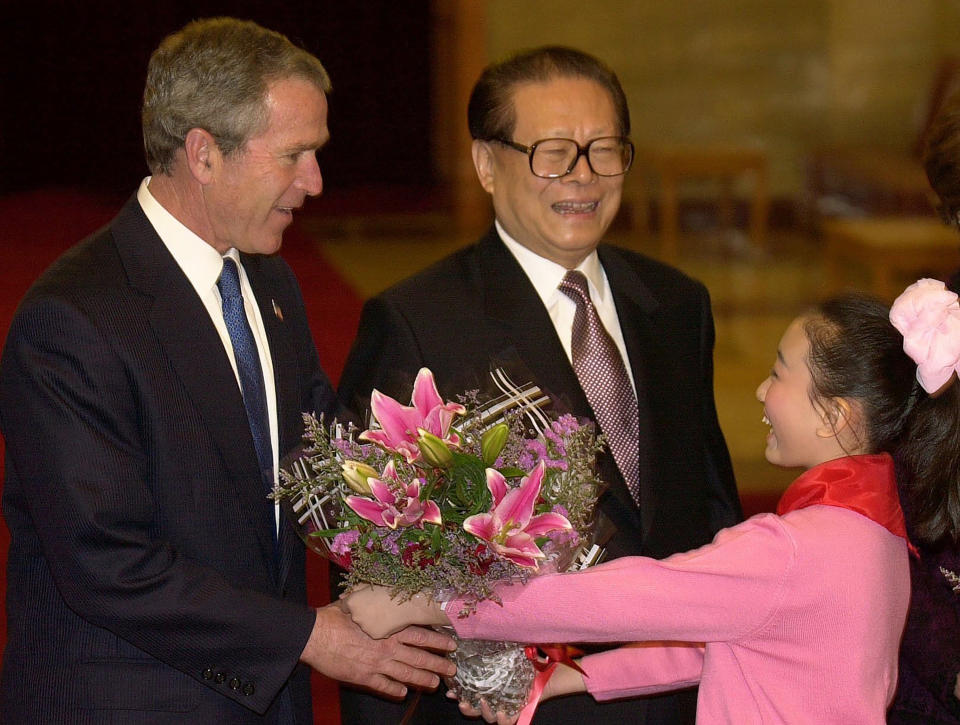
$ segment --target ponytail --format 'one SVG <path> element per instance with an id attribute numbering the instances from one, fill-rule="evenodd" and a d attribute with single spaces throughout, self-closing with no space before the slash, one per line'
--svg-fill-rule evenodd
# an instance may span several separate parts
<path id="1" fill-rule="evenodd" d="M 930 545 L 945 540 L 960 541 L 960 383 L 956 380 L 960 369 L 960 303 L 957 295 L 938 280 L 922 279 L 907 288 L 895 301 L 890 311 L 890 321 L 903 336 L 903 348 L 916 364 L 916 379 L 923 392 L 907 419 L 905 432 L 894 452 L 898 465 L 898 475 L 905 511 L 913 536 Z"/>
<path id="2" fill-rule="evenodd" d="M 895 453 L 904 508 L 913 535 L 922 542 L 932 544 L 943 540 L 960 541 L 960 383 L 955 380 L 936 397 L 923 394 L 909 418 L 905 435 Z"/>

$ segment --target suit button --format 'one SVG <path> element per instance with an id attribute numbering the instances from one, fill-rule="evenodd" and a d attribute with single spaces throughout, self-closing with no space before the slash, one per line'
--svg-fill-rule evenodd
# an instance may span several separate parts
<path id="1" fill-rule="evenodd" d="M 236 676 L 229 681 L 229 687 L 233 690 L 239 690 L 241 686 L 241 681 Z"/>
<path id="2" fill-rule="evenodd" d="M 243 690 L 243 694 L 247 696 L 252 696 L 255 691 L 255 686 L 251 683 L 244 683 Z"/>
<path id="3" fill-rule="evenodd" d="M 203 679 L 208 680 L 213 679 L 214 673 L 212 668 L 206 668 L 202 674 Z"/>
<path id="4" fill-rule="evenodd" d="M 214 681 L 218 684 L 222 684 L 226 679 L 226 675 L 222 672 L 217 672 L 214 677 Z"/>

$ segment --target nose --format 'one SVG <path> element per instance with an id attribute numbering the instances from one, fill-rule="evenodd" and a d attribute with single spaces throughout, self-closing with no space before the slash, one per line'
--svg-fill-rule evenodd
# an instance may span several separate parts
<path id="1" fill-rule="evenodd" d="M 770 378 L 768 377 L 763 381 L 762 381 L 756 390 L 756 397 L 759 402 L 764 403 L 766 394 L 770 384 Z"/>
<path id="2" fill-rule="evenodd" d="M 586 153 L 581 153 L 578 157 L 571 171 L 563 178 L 566 180 L 574 180 L 580 183 L 588 183 L 593 180 L 594 173 L 589 164 L 588 158 Z"/>
<path id="3" fill-rule="evenodd" d="M 315 154 L 305 154 L 297 180 L 297 187 L 303 191 L 307 196 L 317 196 L 322 193 L 323 185 L 322 176 L 317 158 Z"/>

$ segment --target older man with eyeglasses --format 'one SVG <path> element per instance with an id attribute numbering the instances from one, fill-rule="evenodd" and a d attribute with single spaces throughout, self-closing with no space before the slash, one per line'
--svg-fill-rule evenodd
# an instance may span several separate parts
<path id="1" fill-rule="evenodd" d="M 601 243 L 619 208 L 624 178 L 633 160 L 627 100 L 615 74 L 598 59 L 574 49 L 544 46 L 485 68 L 471 95 L 468 112 L 474 162 L 481 185 L 492 197 L 496 221 L 484 238 L 367 302 L 339 390 L 340 401 L 361 413 L 372 387 L 398 397 L 421 365 L 431 368 L 444 394 L 483 386 L 488 369 L 499 365 L 515 372 L 518 381 L 534 380 L 568 412 L 597 421 L 609 440 L 610 454 L 601 458 L 601 472 L 610 485 L 600 505 L 617 530 L 607 543 L 608 557 L 640 554 L 663 557 L 707 543 L 718 529 L 736 523 L 742 516 L 727 449 L 717 421 L 712 384 L 714 330 L 708 293 L 702 284 L 651 258 Z M 536 723 L 693 723 L 695 712 L 695 691 L 598 705 L 587 695 L 545 702 L 537 712 Z M 404 707 L 344 689 L 341 704 L 345 723 L 398 722 Z M 424 698 L 409 723 L 448 723 L 462 719 L 455 704 L 433 695 Z"/>

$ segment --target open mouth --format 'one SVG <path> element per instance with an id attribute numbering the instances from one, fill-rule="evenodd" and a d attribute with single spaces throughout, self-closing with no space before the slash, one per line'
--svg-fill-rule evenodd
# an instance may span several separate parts
<path id="1" fill-rule="evenodd" d="M 768 431 L 766 437 L 768 444 L 775 438 L 775 436 L 771 422 L 765 412 L 761 418 L 761 422 L 768 426 Z"/>
<path id="2" fill-rule="evenodd" d="M 599 201 L 586 201 L 582 202 L 566 201 L 560 201 L 551 205 L 552 210 L 560 214 L 587 214 L 595 212 L 599 206 Z"/>

